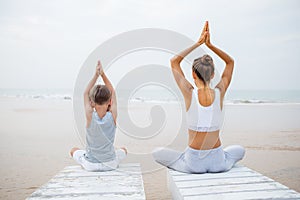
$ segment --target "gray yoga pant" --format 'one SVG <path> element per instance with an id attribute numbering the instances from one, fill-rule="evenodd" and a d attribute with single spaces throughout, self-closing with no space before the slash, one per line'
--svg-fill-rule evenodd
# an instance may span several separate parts
<path id="1" fill-rule="evenodd" d="M 213 149 L 207 150 L 197 150 L 190 147 L 187 147 L 184 152 L 176 151 L 172 149 L 159 147 L 155 149 L 152 154 L 156 162 L 160 163 L 162 165 L 180 172 L 191 173 L 205 173 L 209 172 L 213 173 L 220 172 L 224 172 L 230 170 L 234 165 L 236 163 L 244 157 L 245 151 L 244 147 L 237 145 L 232 145 L 223 149 L 222 146 Z"/>

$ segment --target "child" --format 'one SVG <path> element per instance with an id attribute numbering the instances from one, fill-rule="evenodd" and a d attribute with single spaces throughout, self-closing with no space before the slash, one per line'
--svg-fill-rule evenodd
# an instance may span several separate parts
<path id="1" fill-rule="evenodd" d="M 115 136 L 116 129 L 117 107 L 116 95 L 113 86 L 105 74 L 100 61 L 98 61 L 95 74 L 89 83 L 84 93 L 84 101 L 86 120 L 86 141 L 87 143 L 86 150 L 80 150 L 79 148 L 75 147 L 71 149 L 70 153 L 74 160 L 82 166 L 86 171 L 104 171 L 113 170 L 117 168 L 121 160 L 125 158 L 127 154 L 127 149 L 122 148 L 115 150 L 113 145 Z M 105 85 L 94 85 L 100 75 Z"/>

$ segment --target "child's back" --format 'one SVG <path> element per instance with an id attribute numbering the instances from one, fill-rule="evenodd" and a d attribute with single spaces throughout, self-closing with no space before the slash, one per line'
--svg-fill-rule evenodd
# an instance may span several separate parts
<path id="1" fill-rule="evenodd" d="M 114 141 L 116 129 L 116 125 L 114 124 L 114 120 L 111 112 L 106 112 L 105 116 L 101 119 L 98 115 L 96 111 L 95 110 L 92 114 L 92 119 L 89 127 L 86 128 L 86 133 L 87 131 L 86 138 L 87 145 L 86 149 L 87 153 L 85 155 L 86 160 L 87 160 L 94 163 L 101 162 L 106 162 L 115 159 L 115 153 L 113 143 L 114 145 Z"/>

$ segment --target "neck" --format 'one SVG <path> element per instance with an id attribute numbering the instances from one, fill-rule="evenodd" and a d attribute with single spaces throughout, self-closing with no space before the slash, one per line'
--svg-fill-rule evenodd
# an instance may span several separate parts
<path id="1" fill-rule="evenodd" d="M 98 109 L 100 110 L 96 110 L 97 113 L 100 118 L 103 118 L 105 115 L 107 111 L 103 109 Z"/>
<path id="2" fill-rule="evenodd" d="M 210 89 L 209 84 L 208 82 L 208 84 L 204 84 L 201 80 L 197 80 L 196 78 L 195 83 L 196 87 L 201 90 L 209 90 Z"/>

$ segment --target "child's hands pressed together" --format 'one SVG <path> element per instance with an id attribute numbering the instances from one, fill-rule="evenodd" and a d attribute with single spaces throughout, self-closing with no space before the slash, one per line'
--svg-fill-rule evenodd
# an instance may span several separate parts
<path id="1" fill-rule="evenodd" d="M 96 67 L 96 73 L 99 77 L 100 76 L 102 75 L 104 71 L 103 70 L 102 64 L 101 63 L 99 59 Z"/>

